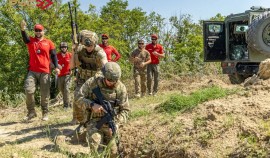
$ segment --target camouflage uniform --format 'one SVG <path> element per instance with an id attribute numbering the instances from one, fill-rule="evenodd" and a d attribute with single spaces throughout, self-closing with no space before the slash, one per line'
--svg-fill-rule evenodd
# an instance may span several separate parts
<path id="1" fill-rule="evenodd" d="M 79 90 L 86 80 L 94 76 L 96 77 L 102 75 L 101 71 L 100 71 L 102 67 L 102 60 L 106 59 L 106 53 L 104 52 L 102 48 L 97 45 L 92 53 L 88 53 L 84 45 L 80 45 L 78 48 L 76 53 L 75 54 L 77 53 L 78 59 L 81 64 L 78 68 L 78 72 L 76 78 L 77 78 L 75 88 L 74 95 L 74 99 L 78 94 Z M 83 112 L 79 109 L 75 101 L 73 104 L 73 119 L 77 119 L 79 122 L 83 122 L 84 118 L 84 116 Z"/>
<path id="2" fill-rule="evenodd" d="M 103 72 L 104 76 L 97 77 L 93 77 L 87 80 L 83 85 L 80 90 L 76 100 L 77 105 L 79 105 L 79 108 L 83 110 L 87 116 L 87 122 L 86 126 L 88 143 L 89 141 L 91 148 L 97 151 L 101 152 L 102 148 L 100 144 L 106 145 L 110 142 L 112 144 L 111 149 L 111 153 L 110 157 L 117 157 L 117 148 L 115 139 L 113 139 L 109 132 L 110 128 L 109 128 L 108 124 L 103 124 L 100 130 L 95 127 L 97 123 L 104 115 L 104 113 L 100 114 L 94 113 L 90 105 L 93 103 L 96 98 L 95 94 L 91 91 L 98 86 L 105 100 L 109 101 L 113 107 L 116 112 L 115 122 L 117 127 L 119 127 L 119 124 L 125 122 L 127 118 L 129 110 L 129 107 L 127 91 L 125 86 L 120 80 L 116 80 L 116 83 L 111 87 L 108 86 L 105 81 L 109 75 Z M 109 61 L 105 66 L 105 68 L 107 64 L 113 63 Z"/>
<path id="3" fill-rule="evenodd" d="M 141 50 L 137 48 L 131 53 L 131 57 L 133 58 L 138 57 L 139 59 L 139 60 L 134 62 L 133 72 L 133 76 L 135 81 L 135 94 L 140 95 L 141 92 L 143 97 L 144 93 L 145 95 L 146 89 L 146 77 L 147 71 L 146 67 L 141 67 L 141 64 L 144 62 L 148 61 L 150 59 L 150 55 L 148 51 L 144 49 Z"/>

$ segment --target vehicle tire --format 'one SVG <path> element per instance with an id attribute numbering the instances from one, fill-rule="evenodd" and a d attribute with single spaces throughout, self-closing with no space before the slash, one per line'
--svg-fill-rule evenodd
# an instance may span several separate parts
<path id="1" fill-rule="evenodd" d="M 234 84 L 240 84 L 244 82 L 246 78 L 242 75 L 236 74 L 230 74 L 228 75 L 231 83 Z"/>
<path id="2" fill-rule="evenodd" d="M 248 31 L 247 32 L 247 39 L 248 47 L 249 47 L 253 48 L 261 53 L 268 55 L 270 55 L 270 12 L 264 12 L 253 20 L 249 27 Z"/>

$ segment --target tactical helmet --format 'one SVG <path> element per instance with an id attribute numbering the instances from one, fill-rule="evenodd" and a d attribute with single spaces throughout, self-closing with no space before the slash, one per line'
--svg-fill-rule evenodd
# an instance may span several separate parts
<path id="1" fill-rule="evenodd" d="M 98 37 L 96 33 L 88 30 L 82 30 L 80 33 L 80 40 L 81 44 L 85 45 L 86 46 L 96 45 L 98 41 Z"/>
<path id="2" fill-rule="evenodd" d="M 68 43 L 66 42 L 61 42 L 60 45 L 60 50 L 61 48 L 62 47 L 67 47 L 68 49 Z"/>
<path id="3" fill-rule="evenodd" d="M 118 81 L 120 79 L 121 75 L 121 69 L 119 65 L 115 62 L 107 62 L 102 69 L 102 72 L 105 78 L 112 81 Z"/>

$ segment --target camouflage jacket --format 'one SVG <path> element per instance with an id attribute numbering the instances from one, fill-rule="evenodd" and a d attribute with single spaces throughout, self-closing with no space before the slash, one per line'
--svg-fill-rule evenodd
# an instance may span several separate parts
<path id="1" fill-rule="evenodd" d="M 148 51 L 144 49 L 142 50 L 141 50 L 137 48 L 137 49 L 134 50 L 130 55 L 130 57 L 134 58 L 137 57 L 139 58 L 139 60 L 135 62 L 134 63 L 134 68 L 137 69 L 143 69 L 143 70 L 147 68 L 145 67 L 141 68 L 140 65 L 142 62 L 145 62 L 149 60 L 150 59 L 150 55 Z"/>
<path id="2" fill-rule="evenodd" d="M 94 76 L 98 70 L 99 71 L 100 71 L 103 65 L 102 62 L 102 60 L 107 60 L 106 54 L 102 48 L 97 45 L 92 53 L 88 53 L 84 45 L 80 45 L 77 50 L 76 52 L 77 54 L 77 59 L 75 60 L 79 60 L 80 65 L 79 67 L 78 74 L 77 78 L 87 79 Z"/>
<path id="3" fill-rule="evenodd" d="M 129 105 L 127 91 L 125 86 L 119 79 L 113 88 L 108 87 L 105 83 L 104 78 L 105 77 L 92 77 L 86 81 L 82 86 L 77 96 L 75 96 L 75 100 L 81 110 L 87 110 L 91 103 L 92 102 L 96 99 L 96 96 L 93 94 L 92 89 L 96 88 L 98 85 L 100 89 L 102 94 L 105 99 L 106 100 L 112 102 L 110 103 L 115 103 L 117 99 L 117 103 L 113 105 L 114 104 L 112 104 L 113 108 L 117 111 L 116 122 L 122 123 L 120 122 L 125 122 L 128 116 L 129 111 Z M 94 113 L 90 111 L 91 113 L 91 118 L 100 118 L 103 116 L 99 116 Z"/>

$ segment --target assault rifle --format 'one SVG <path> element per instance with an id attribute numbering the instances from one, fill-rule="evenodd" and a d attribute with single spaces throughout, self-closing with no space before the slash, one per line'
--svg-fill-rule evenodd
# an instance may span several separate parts
<path id="1" fill-rule="evenodd" d="M 74 11 L 75 13 L 74 17 L 75 21 L 74 22 L 73 17 L 72 10 L 70 2 L 68 2 L 69 9 L 71 21 L 72 37 L 73 43 L 77 45 L 78 43 L 78 34 L 77 36 L 78 32 L 77 18 L 77 14 L 76 7 L 74 7 Z"/>
<path id="2" fill-rule="evenodd" d="M 119 141 L 118 134 L 116 134 L 116 126 L 114 120 L 115 115 L 116 117 L 116 112 L 113 108 L 110 102 L 104 99 L 104 98 L 101 92 L 99 87 L 97 85 L 97 87 L 92 90 L 92 91 L 98 99 L 94 101 L 94 102 L 102 106 L 103 108 L 106 112 L 104 116 L 97 122 L 96 127 L 97 129 L 101 129 L 102 125 L 107 123 L 112 130 L 113 136 L 115 136 L 117 147 L 118 153 L 120 158 L 122 158 L 122 154 L 119 149 L 120 142 Z"/>
<path id="3" fill-rule="evenodd" d="M 72 11 L 71 4 L 72 3 L 68 2 L 69 9 L 71 21 L 71 25 L 72 33 L 71 37 L 72 37 L 73 44 L 77 45 L 75 46 L 77 47 L 79 43 L 78 40 L 79 42 L 78 37 L 78 31 L 77 18 L 77 14 L 76 5 L 74 8 L 75 15 L 74 16 L 75 21 L 73 20 L 73 16 Z M 74 69 L 74 76 L 76 76 L 78 70 L 76 66 Z M 74 50 L 73 50 L 74 52 L 76 51 Z"/>

